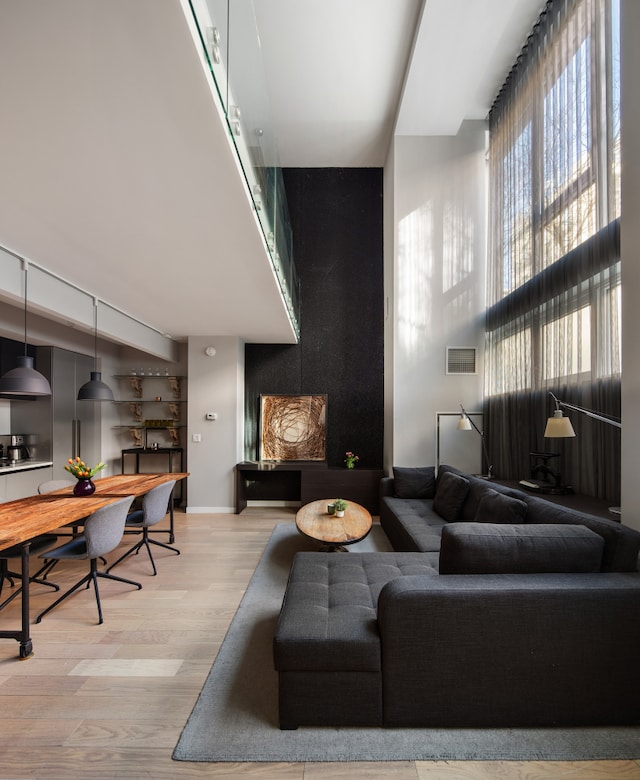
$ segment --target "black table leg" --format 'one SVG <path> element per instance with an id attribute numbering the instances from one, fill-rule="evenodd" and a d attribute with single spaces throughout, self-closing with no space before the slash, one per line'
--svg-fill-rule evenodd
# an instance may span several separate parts
<path id="1" fill-rule="evenodd" d="M 21 611 L 22 625 L 20 630 L 12 630 L 0 631 L 0 638 L 13 638 L 20 643 L 19 655 L 20 659 L 25 659 L 33 656 L 33 648 L 30 633 L 29 581 L 29 564 L 30 566 L 29 553 L 30 543 L 27 542 L 22 545 L 22 554 L 21 559 L 22 563 L 21 578 Z"/>

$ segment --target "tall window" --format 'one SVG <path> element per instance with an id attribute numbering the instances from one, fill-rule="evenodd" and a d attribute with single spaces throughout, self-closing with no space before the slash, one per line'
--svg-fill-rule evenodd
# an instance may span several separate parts
<path id="1" fill-rule="evenodd" d="M 575 403 L 619 414 L 620 340 L 620 269 L 619 246 L 620 180 L 620 83 L 619 0 L 550 0 L 494 105 L 490 117 L 490 245 L 488 283 L 486 409 L 488 424 L 487 439 L 505 477 L 523 476 L 528 471 L 528 451 L 523 451 L 523 439 L 532 451 L 546 447 L 542 435 L 549 391 Z M 589 453 L 593 464 L 568 449 L 564 457 L 574 470 L 581 492 L 615 498 L 620 475 L 613 473 L 620 458 L 610 451 L 620 444 L 614 438 L 605 445 L 608 453 Z M 611 474 L 599 474 L 599 467 L 608 461 Z"/>

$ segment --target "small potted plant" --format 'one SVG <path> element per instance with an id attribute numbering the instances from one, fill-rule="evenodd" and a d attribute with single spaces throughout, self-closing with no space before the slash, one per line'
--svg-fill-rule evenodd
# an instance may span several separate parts
<path id="1" fill-rule="evenodd" d="M 354 469 L 356 464 L 359 460 L 359 456 L 350 451 L 347 451 L 345 461 L 347 469 Z"/>
<path id="2" fill-rule="evenodd" d="M 334 501 L 335 516 L 340 517 L 344 517 L 345 511 L 349 504 L 344 500 L 339 498 Z"/>

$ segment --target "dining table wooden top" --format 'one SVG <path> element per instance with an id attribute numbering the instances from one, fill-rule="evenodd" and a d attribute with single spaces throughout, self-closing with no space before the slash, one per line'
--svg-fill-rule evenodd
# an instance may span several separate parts
<path id="1" fill-rule="evenodd" d="M 187 477 L 188 473 L 174 473 L 115 475 L 96 480 L 96 492 L 89 496 L 77 497 L 72 494 L 73 486 L 49 493 L 30 496 L 6 502 L 0 504 L 0 550 L 26 542 L 41 534 L 51 532 L 67 524 L 85 518 L 97 510 L 128 495 L 137 496 L 143 495 L 157 485 L 174 479 L 179 480 Z"/>
<path id="2" fill-rule="evenodd" d="M 179 481 L 189 476 L 189 472 L 164 472 L 162 473 L 145 473 L 113 475 L 93 480 L 96 490 L 93 496 L 100 495 L 123 496 L 129 495 L 141 496 L 157 485 L 173 480 Z M 62 496 L 72 495 L 73 484 L 45 495 Z"/>

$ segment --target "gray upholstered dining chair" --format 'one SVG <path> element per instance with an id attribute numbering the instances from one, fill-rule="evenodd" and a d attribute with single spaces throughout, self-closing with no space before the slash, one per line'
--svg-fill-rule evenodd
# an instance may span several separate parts
<path id="1" fill-rule="evenodd" d="M 75 480 L 67 479 L 51 479 L 43 482 L 38 485 L 38 494 L 47 494 L 67 487 L 70 488 L 75 484 Z M 35 573 L 33 581 L 41 581 L 45 584 L 52 586 L 47 580 L 48 575 L 58 562 L 56 561 L 47 561 L 45 557 L 45 564 Z M 77 536 L 79 533 L 79 527 L 84 524 L 84 519 L 68 523 L 65 527 L 71 528 L 71 533 L 57 531 L 56 536 Z M 57 540 L 55 536 L 49 544 L 54 544 Z M 42 545 L 35 551 L 42 550 Z M 105 565 L 107 560 L 102 559 Z M 54 589 L 59 590 L 58 585 Z"/>
<path id="2" fill-rule="evenodd" d="M 74 480 L 64 479 L 53 479 L 40 483 L 38 486 L 38 494 L 45 494 L 68 487 L 72 487 L 74 484 Z"/>
<path id="3" fill-rule="evenodd" d="M 148 529 L 162 520 L 166 514 L 176 480 L 171 480 L 153 488 L 142 497 L 142 508 L 129 514 L 126 521 L 126 530 L 138 529 L 142 534 L 142 539 L 128 550 L 124 554 L 108 567 L 107 573 L 127 557 L 135 552 L 137 554 L 142 546 L 146 547 L 153 570 L 155 576 L 157 572 L 150 545 L 154 544 L 174 552 L 179 555 L 180 551 L 176 548 L 169 545 L 150 538 Z"/>
<path id="4" fill-rule="evenodd" d="M 83 585 L 93 583 L 98 610 L 99 624 L 103 623 L 103 618 L 98 585 L 98 578 L 105 578 L 129 584 L 141 589 L 142 585 L 134 581 L 112 575 L 98 570 L 97 565 L 99 558 L 116 548 L 122 540 L 127 513 L 133 501 L 133 496 L 128 496 L 95 511 L 84 520 L 84 533 L 61 546 L 41 554 L 41 557 L 51 561 L 66 560 L 90 560 L 90 572 L 80 580 L 37 616 L 35 623 L 40 623 L 44 616 Z"/>

